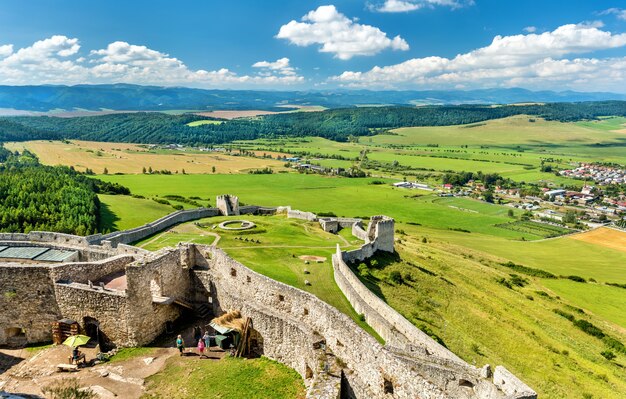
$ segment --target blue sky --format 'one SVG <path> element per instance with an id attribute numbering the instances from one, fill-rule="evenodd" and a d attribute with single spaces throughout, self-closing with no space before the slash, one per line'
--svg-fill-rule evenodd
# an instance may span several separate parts
<path id="1" fill-rule="evenodd" d="M 83 1 L 3 0 L 0 4 L 0 84 L 63 84 L 124 82 L 213 88 L 320 89 L 341 87 L 380 89 L 463 89 L 493 87 L 524 87 L 532 89 L 557 89 L 626 91 L 626 5 L 619 1 L 577 1 L 429 0 L 257 1 Z"/>

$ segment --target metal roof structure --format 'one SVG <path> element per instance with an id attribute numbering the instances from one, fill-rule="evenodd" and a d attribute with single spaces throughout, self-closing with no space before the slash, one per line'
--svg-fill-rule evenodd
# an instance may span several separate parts
<path id="1" fill-rule="evenodd" d="M 78 251 L 71 251 L 55 249 L 50 249 L 34 258 L 34 260 L 41 261 L 58 262 L 62 262 L 74 255 Z"/>
<path id="2" fill-rule="evenodd" d="M 20 246 L 0 246 L 0 259 L 18 259 L 53 262 L 63 262 L 77 253 L 77 251 L 55 249 L 44 247 Z"/>
<path id="3" fill-rule="evenodd" d="M 0 258 L 26 259 L 31 259 L 31 260 L 49 250 L 49 248 L 41 247 L 9 247 L 0 252 Z"/>

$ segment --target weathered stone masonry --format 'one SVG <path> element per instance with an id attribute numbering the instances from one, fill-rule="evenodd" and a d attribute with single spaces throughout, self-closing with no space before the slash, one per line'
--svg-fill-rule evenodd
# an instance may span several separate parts
<path id="1" fill-rule="evenodd" d="M 46 233 L 24 235 L 0 236 L 0 240 L 34 243 L 41 237 L 40 245 L 81 248 L 81 262 L 61 264 L 0 264 L 0 344 L 9 343 L 16 328 L 25 330 L 28 343 L 50 340 L 50 322 L 62 317 L 73 318 L 82 324 L 95 323 L 105 336 L 119 346 L 146 345 L 164 331 L 166 323 L 180 317 L 181 311 L 176 302 L 210 305 L 215 315 L 235 308 L 253 320 L 254 345 L 257 352 L 290 366 L 302 375 L 308 388 L 307 398 L 536 398 L 535 393 L 500 365 L 492 375 L 488 366 L 480 369 L 467 364 L 423 333 L 366 288 L 346 264 L 366 259 L 378 251 L 394 251 L 394 220 L 384 216 L 373 216 L 365 229 L 359 219 L 335 218 L 318 218 L 314 214 L 282 208 L 239 207 L 236 196 L 225 196 L 218 200 L 218 207 L 173 214 L 140 228 L 105 236 L 78 237 Z M 338 248 L 332 262 L 336 282 L 352 305 L 387 342 L 384 346 L 363 330 L 350 318 L 311 294 L 276 281 L 254 272 L 215 247 L 186 244 L 152 253 L 123 244 L 154 234 L 155 230 L 190 218 L 235 213 L 271 214 L 277 212 L 287 212 L 289 216 L 318 221 L 326 231 L 336 231 L 340 228 L 351 228 L 354 235 L 364 241 L 362 248 L 344 253 Z M 126 289 L 103 289 L 89 283 L 115 273 L 126 276 Z"/>

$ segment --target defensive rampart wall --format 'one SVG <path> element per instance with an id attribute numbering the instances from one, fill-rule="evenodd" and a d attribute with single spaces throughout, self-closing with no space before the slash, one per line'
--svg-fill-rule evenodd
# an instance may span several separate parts
<path id="1" fill-rule="evenodd" d="M 211 254 L 207 271 L 193 271 L 212 286 L 213 303 L 216 313 L 236 308 L 253 319 L 254 327 L 263 338 L 263 351 L 265 355 L 280 361 L 295 369 L 306 379 L 308 368 L 312 369 L 314 376 L 323 373 L 324 366 L 310 361 L 319 355 L 314 344 L 321 341 L 343 367 L 343 375 L 346 392 L 352 392 L 351 397 L 366 398 L 413 398 L 417 396 L 432 398 L 505 398 L 504 392 L 498 389 L 482 370 L 452 359 L 417 353 L 410 356 L 395 353 L 393 349 L 384 347 L 341 312 L 310 294 L 253 272 L 218 249 L 206 246 L 201 252 Z M 524 396 L 514 395 L 508 397 L 519 398 Z"/>

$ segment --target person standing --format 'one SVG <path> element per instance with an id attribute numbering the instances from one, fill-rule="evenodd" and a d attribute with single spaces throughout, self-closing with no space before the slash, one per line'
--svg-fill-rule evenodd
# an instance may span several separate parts
<path id="1" fill-rule="evenodd" d="M 194 341 L 196 342 L 200 339 L 202 338 L 202 334 L 201 330 L 199 326 L 195 326 L 193 330 L 194 334 Z"/>
<path id="2" fill-rule="evenodd" d="M 206 347 L 208 352 L 210 350 L 211 342 L 210 343 L 211 338 L 209 334 L 208 330 L 206 330 L 204 336 L 201 338 L 204 340 L 205 344 L 205 349 Z"/>
<path id="3" fill-rule="evenodd" d="M 183 357 L 184 349 L 184 341 L 181 335 L 178 335 L 176 342 L 176 345 L 179 351 L 181 357 L 182 355 Z"/>
<path id="4" fill-rule="evenodd" d="M 197 347 L 200 357 L 202 357 L 204 356 L 205 344 L 204 340 L 201 338 L 199 338 L 197 343 Z"/>

